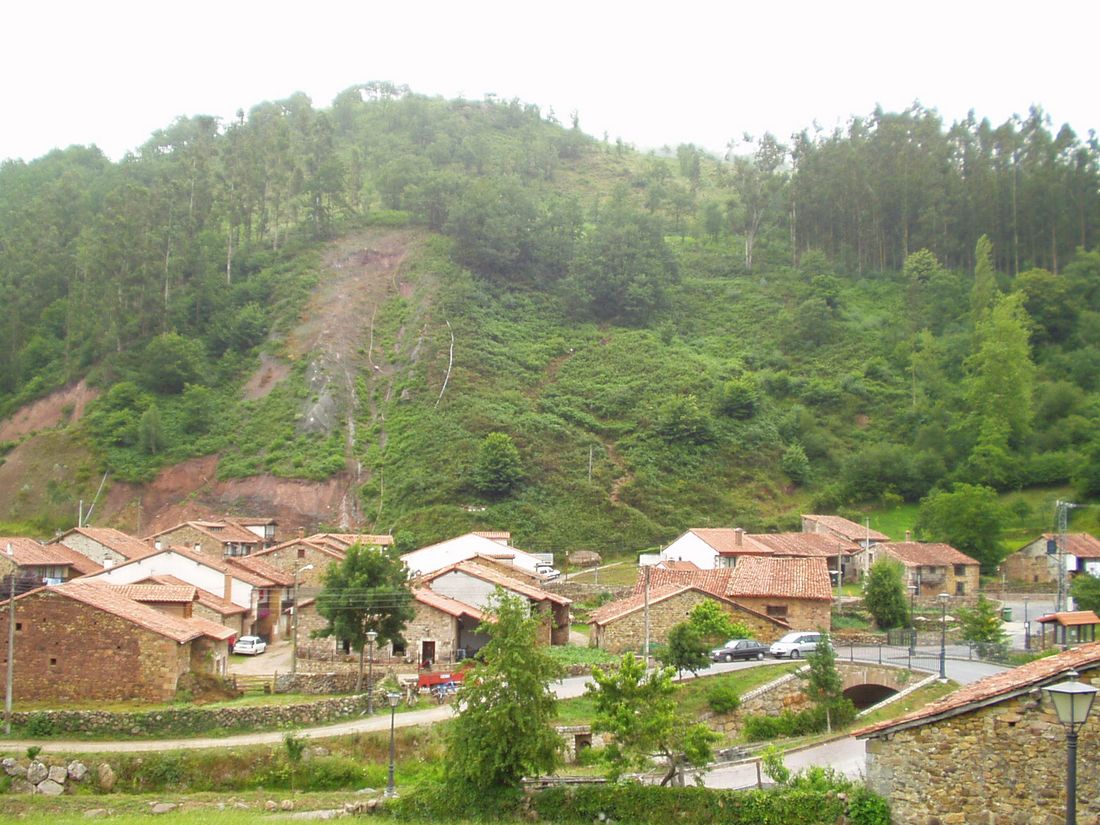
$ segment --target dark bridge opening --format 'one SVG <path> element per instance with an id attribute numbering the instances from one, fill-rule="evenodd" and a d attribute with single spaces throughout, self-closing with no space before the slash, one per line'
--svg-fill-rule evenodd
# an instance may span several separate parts
<path id="1" fill-rule="evenodd" d="M 844 695 L 852 701 L 856 708 L 861 710 L 871 706 L 897 693 L 897 689 L 875 684 L 866 684 L 850 687 L 844 691 Z"/>

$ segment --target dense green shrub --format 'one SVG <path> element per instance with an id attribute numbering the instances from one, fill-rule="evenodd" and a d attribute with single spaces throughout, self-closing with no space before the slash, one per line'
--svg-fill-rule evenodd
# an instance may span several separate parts
<path id="1" fill-rule="evenodd" d="M 721 714 L 731 713 L 740 706 L 740 697 L 734 688 L 728 685 L 719 685 L 710 689 L 707 694 L 707 702 L 712 711 Z"/>
<path id="2" fill-rule="evenodd" d="M 828 721 L 825 706 L 815 706 L 799 712 L 784 711 L 777 716 L 761 715 L 748 716 L 744 721 L 742 732 L 747 741 L 767 741 L 782 737 L 803 736 L 824 731 L 829 720 L 834 727 L 844 726 L 855 718 L 856 709 L 849 700 L 845 699 L 830 705 Z"/>

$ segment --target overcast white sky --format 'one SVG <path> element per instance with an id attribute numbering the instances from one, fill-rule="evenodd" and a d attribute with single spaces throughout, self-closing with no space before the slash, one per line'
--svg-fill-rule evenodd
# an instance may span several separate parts
<path id="1" fill-rule="evenodd" d="M 954 121 L 971 109 L 997 123 L 1039 102 L 1057 124 L 1068 122 L 1082 137 L 1098 123 L 1099 2 L 890 2 L 645 2 L 522 2 L 360 0 L 353 3 L 231 0 L 186 2 L 17 0 L 0 11 L 0 158 L 35 158 L 55 147 L 93 143 L 116 159 L 178 116 L 205 113 L 228 118 L 238 109 L 303 90 L 322 108 L 342 89 L 371 80 L 389 80 L 427 95 L 482 97 L 487 93 L 553 108 L 563 122 L 577 109 L 583 130 L 647 148 L 691 142 L 719 151 L 731 137 L 771 130 L 782 138 L 816 121 L 828 129 L 879 104 L 896 111 L 917 100 Z"/>

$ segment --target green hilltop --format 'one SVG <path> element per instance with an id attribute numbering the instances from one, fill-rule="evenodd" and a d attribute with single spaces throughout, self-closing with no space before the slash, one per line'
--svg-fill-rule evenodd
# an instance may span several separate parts
<path id="1" fill-rule="evenodd" d="M 347 486 L 340 514 L 317 512 L 316 521 L 395 533 L 409 547 L 470 529 L 509 529 L 519 547 L 632 552 L 666 542 L 690 526 L 794 527 L 799 514 L 913 502 L 958 483 L 1003 490 L 1075 484 L 1083 497 L 1100 492 L 1100 287 L 1098 145 L 1052 127 L 1039 109 L 998 126 L 974 119 L 945 125 L 934 110 L 876 111 L 835 133 L 738 141 L 725 159 L 688 144 L 649 153 L 594 138 L 518 101 L 436 100 L 382 82 L 349 88 L 322 110 L 302 95 L 260 104 L 228 124 L 204 117 L 180 118 L 117 164 L 88 146 L 0 166 L 0 292 L 6 319 L 0 363 L 0 417 L 83 379 L 99 393 L 80 417 L 43 437 L 21 433 L 4 444 L 2 519 L 42 531 L 71 525 L 76 499 L 91 500 L 103 475 L 139 495 L 167 467 L 214 455 L 218 481 L 266 477 Z M 120 492 L 99 518 L 134 529 L 134 511 Z M 48 479 L 50 455 L 66 468 Z"/>

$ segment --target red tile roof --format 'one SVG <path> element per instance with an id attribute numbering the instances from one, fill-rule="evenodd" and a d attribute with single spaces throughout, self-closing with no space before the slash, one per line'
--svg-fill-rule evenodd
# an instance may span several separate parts
<path id="1" fill-rule="evenodd" d="M 322 533 L 307 537 L 310 541 L 321 542 L 327 539 L 342 544 L 346 547 L 357 543 L 369 546 L 393 546 L 393 536 L 388 534 L 329 533 Z"/>
<path id="2" fill-rule="evenodd" d="M 770 549 L 755 545 L 743 530 L 732 528 L 694 528 L 689 531 L 721 555 L 763 554 L 770 553 Z"/>
<path id="3" fill-rule="evenodd" d="M 474 534 L 495 541 L 510 541 L 511 537 L 511 533 L 508 531 L 475 531 Z"/>
<path id="4" fill-rule="evenodd" d="M 781 597 L 791 599 L 799 599 L 831 601 L 833 597 L 827 565 L 824 558 L 774 557 L 763 558 L 750 556 L 739 559 L 733 571 L 725 594 L 735 599 L 742 597 Z"/>
<path id="5" fill-rule="evenodd" d="M 412 595 L 416 601 L 455 617 L 468 616 L 479 621 L 486 621 L 487 615 L 477 608 L 426 588 L 412 588 Z"/>
<path id="6" fill-rule="evenodd" d="M 127 566 L 143 562 L 157 555 L 165 553 L 173 553 L 198 563 L 251 585 L 255 587 L 269 588 L 278 584 L 273 580 L 239 565 L 229 565 L 222 557 L 195 551 L 187 547 L 174 545 L 163 549 L 140 559 L 134 559 L 115 566 L 114 571 Z M 280 578 L 286 576 L 280 572 Z"/>
<path id="7" fill-rule="evenodd" d="M 434 572 L 424 577 L 420 581 L 426 584 L 446 574 L 453 572 L 460 572 L 474 577 L 524 596 L 534 601 L 549 601 L 556 604 L 565 605 L 571 604 L 571 600 L 557 594 L 546 591 L 505 575 L 497 571 L 470 561 L 463 561 Z"/>
<path id="8" fill-rule="evenodd" d="M 894 731 L 916 727 L 983 707 L 1063 679 L 1069 671 L 1085 672 L 1100 667 L 1100 642 L 1083 645 L 1048 658 L 1040 659 L 1010 670 L 995 674 L 963 687 L 953 693 L 908 714 L 856 730 L 852 735 L 862 738 L 885 735 Z"/>
<path id="9" fill-rule="evenodd" d="M 155 552 L 153 546 L 114 528 L 98 527 L 77 527 L 70 530 L 51 542 L 64 544 L 65 538 L 74 533 L 82 535 L 129 559 L 137 558 Z"/>
<path id="10" fill-rule="evenodd" d="M 346 552 L 341 546 L 315 540 L 312 537 L 308 539 L 302 538 L 295 538 L 251 553 L 249 557 L 262 559 L 267 556 L 288 549 L 299 547 L 305 547 L 328 555 L 337 560 L 341 560 L 346 557 Z"/>
<path id="11" fill-rule="evenodd" d="M 1066 552 L 1079 558 L 1100 558 L 1100 540 L 1087 533 L 1067 534 L 1065 548 Z M 1047 540 L 1058 539 L 1056 534 L 1043 534 L 1043 539 Z"/>
<path id="12" fill-rule="evenodd" d="M 1100 624 L 1100 619 L 1094 611 L 1074 611 L 1070 612 L 1063 612 L 1043 615 L 1036 620 L 1042 624 L 1056 623 L 1064 627 L 1083 625 L 1091 625 Z"/>
<path id="13" fill-rule="evenodd" d="M 689 571 L 697 571 L 702 570 L 697 565 L 690 561 L 676 560 L 664 560 L 659 563 L 660 567 L 668 570 Z"/>
<path id="14" fill-rule="evenodd" d="M 102 571 L 102 567 L 85 556 L 61 544 L 43 544 L 29 537 L 0 537 L 0 556 L 7 556 L 9 546 L 11 551 L 10 557 L 18 567 L 66 566 L 71 568 L 76 575 L 85 575 Z"/>
<path id="15" fill-rule="evenodd" d="M 823 515 L 803 514 L 801 519 L 813 521 L 843 537 L 857 543 L 869 539 L 874 542 L 890 542 L 890 537 L 880 532 L 866 528 L 862 525 L 848 519 L 834 515 Z"/>
<path id="16" fill-rule="evenodd" d="M 650 589 L 670 584 L 697 586 L 710 594 L 725 597 L 733 570 L 728 568 L 700 570 L 669 569 L 655 566 L 650 568 Z M 645 582 L 645 572 L 639 569 L 634 589 L 635 595 L 644 592 Z"/>
<path id="17" fill-rule="evenodd" d="M 95 581 L 74 580 L 54 587 L 46 588 L 46 592 L 55 593 L 120 617 L 134 624 L 182 644 L 204 634 L 203 630 L 181 618 L 169 615 L 129 598 L 110 585 Z"/>
<path id="18" fill-rule="evenodd" d="M 978 561 L 962 553 L 948 544 L 916 542 L 888 542 L 875 545 L 876 550 L 883 551 L 906 566 L 942 566 L 959 564 L 968 565 L 979 565 Z"/>
<path id="19" fill-rule="evenodd" d="M 789 629 L 790 625 L 785 620 L 767 616 L 766 614 L 744 606 L 731 599 L 716 594 L 694 584 L 667 583 L 654 587 L 651 580 L 649 599 L 650 606 L 688 591 L 696 591 L 707 596 L 732 605 L 739 610 L 753 615 L 781 627 Z M 604 625 L 635 612 L 644 609 L 646 601 L 643 582 L 643 589 L 624 598 L 603 605 L 590 615 L 588 624 Z"/>
<path id="20" fill-rule="evenodd" d="M 287 587 L 293 586 L 294 578 L 293 573 L 288 573 L 276 567 L 263 559 L 252 556 L 240 556 L 238 557 L 230 557 L 225 560 L 231 569 L 231 576 L 236 569 L 243 569 L 266 579 L 275 584 Z"/>
<path id="21" fill-rule="evenodd" d="M 115 591 L 135 601 L 146 603 L 189 603 L 196 600 L 196 588 L 189 585 L 138 584 L 128 585 L 108 585 Z"/>
<path id="22" fill-rule="evenodd" d="M 757 544 L 769 548 L 778 556 L 817 557 L 827 558 L 839 555 L 849 555 L 860 550 L 860 545 L 834 537 L 818 533 L 787 532 L 771 534 L 753 534 L 747 537 Z"/>
<path id="23" fill-rule="evenodd" d="M 232 603 L 217 595 L 199 587 L 195 587 L 197 600 L 199 604 L 223 616 L 223 617 L 248 613 L 248 608 Z M 170 575 L 154 575 L 144 581 L 167 585 L 190 586 L 187 582 Z"/>
<path id="24" fill-rule="evenodd" d="M 222 543 L 251 544 L 258 544 L 263 541 L 259 536 L 246 528 L 230 521 L 195 520 L 181 523 L 160 531 L 147 538 L 153 539 L 172 533 L 184 527 L 188 527 L 203 533 L 215 540 Z"/>

